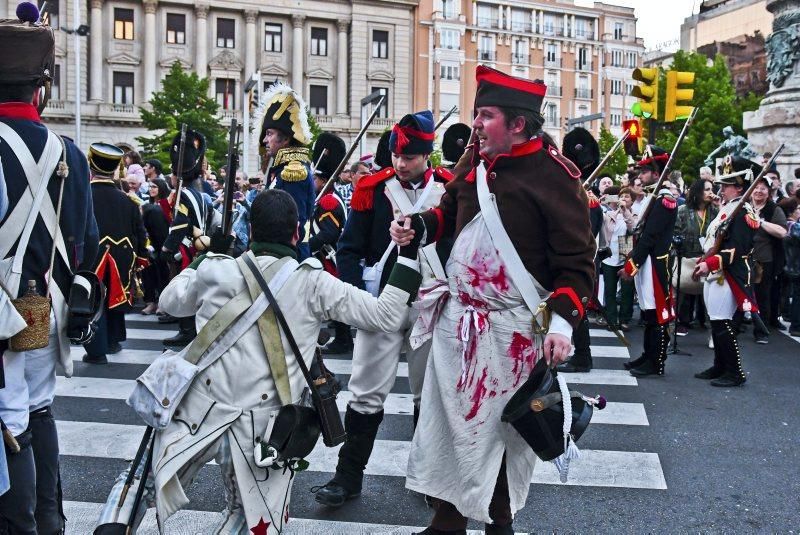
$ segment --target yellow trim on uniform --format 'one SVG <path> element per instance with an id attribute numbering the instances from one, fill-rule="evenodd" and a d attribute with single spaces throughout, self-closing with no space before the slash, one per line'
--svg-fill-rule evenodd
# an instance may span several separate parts
<path id="1" fill-rule="evenodd" d="M 327 217 L 331 218 L 336 226 L 338 227 L 336 228 L 340 227 L 340 223 L 336 217 L 334 216 L 332 212 L 326 212 L 320 217 L 319 221 L 321 222 Z"/>

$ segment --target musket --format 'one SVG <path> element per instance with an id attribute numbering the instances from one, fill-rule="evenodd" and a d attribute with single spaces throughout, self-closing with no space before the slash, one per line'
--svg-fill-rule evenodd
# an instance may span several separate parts
<path id="1" fill-rule="evenodd" d="M 180 141 L 178 155 L 178 163 L 175 170 L 177 178 L 177 185 L 175 193 L 173 212 L 173 222 L 176 219 L 180 203 L 180 199 L 183 182 L 183 163 L 185 150 L 187 126 L 184 122 L 181 126 Z"/>
<path id="2" fill-rule="evenodd" d="M 593 182 L 611 158 L 629 136 L 630 132 L 626 130 L 622 137 L 616 142 L 600 162 L 599 164 L 588 178 L 584 181 L 583 186 L 585 188 Z"/>
<path id="3" fill-rule="evenodd" d="M 715 242 L 709 251 L 704 255 L 704 259 L 718 254 L 727 235 L 727 230 L 729 225 L 741 211 L 745 207 L 745 203 L 750 199 L 755 188 L 759 182 L 774 164 L 778 156 L 784 148 L 786 144 L 782 143 L 774 153 L 768 163 L 764 165 L 758 176 L 753 180 L 748 188 L 740 198 L 738 202 L 731 212 L 727 216 L 725 221 L 720 226 L 715 237 Z"/>
<path id="4" fill-rule="evenodd" d="M 229 236 L 232 229 L 233 215 L 233 199 L 236 183 L 235 179 L 239 161 L 237 144 L 238 140 L 238 127 L 236 118 L 232 118 L 229 134 L 229 142 L 227 160 L 227 180 L 225 181 L 222 211 L 222 230 L 224 236 Z"/>
<path id="5" fill-rule="evenodd" d="M 328 189 L 334 182 L 342 171 L 359 144 L 367 129 L 379 112 L 386 97 L 385 94 L 374 108 L 372 113 L 362 127 L 359 133 L 352 143 L 344 157 L 339 163 L 338 165 L 315 199 L 315 205 L 321 197 L 325 195 Z"/>
<path id="6" fill-rule="evenodd" d="M 457 106 L 453 105 L 451 109 L 446 113 L 434 127 L 434 131 L 438 130 L 438 129 L 451 115 L 457 111 Z"/>
<path id="7" fill-rule="evenodd" d="M 315 173 L 322 160 L 326 157 L 329 152 L 329 149 L 325 148 L 320 155 L 316 162 L 313 163 L 312 172 L 312 174 Z"/>
<path id="8" fill-rule="evenodd" d="M 619 329 L 613 324 L 609 320 L 605 307 L 595 300 L 594 303 L 601 315 L 605 320 L 609 329 L 613 332 L 620 341 L 627 347 L 631 347 L 631 343 Z"/>
<path id="9" fill-rule="evenodd" d="M 667 162 L 658 180 L 655 185 L 652 197 L 646 206 L 633 232 L 635 235 L 639 235 L 644 228 L 645 222 L 655 203 L 654 199 L 657 195 L 663 183 L 670 171 L 677 152 L 685 139 L 689 129 L 700 107 L 695 107 L 690 115 L 687 119 L 678 137 Z"/>

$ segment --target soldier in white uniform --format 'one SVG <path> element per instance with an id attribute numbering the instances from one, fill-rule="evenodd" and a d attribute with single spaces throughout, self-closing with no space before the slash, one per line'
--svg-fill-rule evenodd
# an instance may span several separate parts
<path id="1" fill-rule="evenodd" d="M 429 168 L 428 157 L 433 150 L 434 124 L 432 113 L 428 110 L 404 116 L 392 129 L 389 144 L 393 165 L 360 180 L 351 200 L 351 211 L 336 252 L 340 279 L 375 294 L 383 287 L 396 255 L 389 233 L 390 222 L 435 207 L 444 191 L 444 185 L 453 175 L 444 168 Z M 335 478 L 316 491 L 316 501 L 324 505 L 337 507 L 360 495 L 364 470 L 369 459 L 377 432 L 384 415 L 383 404 L 395 381 L 400 355 L 405 350 L 410 385 L 414 398 L 415 423 L 418 417 L 420 397 L 430 343 L 413 350 L 408 347 L 408 335 L 416 317 L 409 314 L 404 320 L 403 328 L 390 334 L 359 330 L 354 344 L 352 373 L 348 388 L 353 393 L 345 417 L 346 441 L 340 451 Z M 424 275 L 444 278 L 444 272 L 435 248 L 419 251 Z"/>

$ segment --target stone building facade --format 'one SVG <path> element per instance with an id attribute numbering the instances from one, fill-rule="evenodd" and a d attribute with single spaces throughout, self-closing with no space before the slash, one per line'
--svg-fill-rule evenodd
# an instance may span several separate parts
<path id="1" fill-rule="evenodd" d="M 567 0 L 421 0 L 417 14 L 416 49 L 414 109 L 430 107 L 437 115 L 445 114 L 454 104 L 460 109 L 459 117 L 450 120 L 470 123 L 475 90 L 474 69 L 480 62 L 522 78 L 543 79 L 549 88 L 543 108 L 546 131 L 558 141 L 564 135 L 566 120 L 603 112 L 602 123 L 616 135 L 621 135 L 622 121 L 630 117 L 631 70 L 642 65 L 644 41 L 636 36 L 636 20 L 633 9 L 597 2 L 591 7 L 580 7 Z M 584 125 L 597 136 L 602 121 L 593 121 Z"/>
<path id="2" fill-rule="evenodd" d="M 56 33 L 56 77 L 52 99 L 42 117 L 60 133 L 75 137 L 76 101 L 80 102 L 81 126 L 80 145 L 84 150 L 91 142 L 102 141 L 133 148 L 137 147 L 136 137 L 146 135 L 138 114 L 174 62 L 210 79 L 210 92 L 221 104 L 220 119 L 227 124 L 234 115 L 242 123 L 245 104 L 243 86 L 257 70 L 261 73 L 261 93 L 276 79 L 287 82 L 302 93 L 321 127 L 351 139 L 361 127 L 361 99 L 375 90 L 387 94 L 387 101 L 369 131 L 365 146 L 373 148 L 380 133 L 393 123 L 392 118 L 411 109 L 414 16 L 417 0 L 276 0 L 268 3 L 258 0 L 91 0 L 78 3 L 79 19 L 74 18 L 75 0 L 48 0 Z M 82 24 L 89 25 L 89 36 L 80 37 L 79 66 L 76 66 L 75 34 L 68 33 Z M 0 17 L 13 16 L 18 0 L 0 0 Z M 252 153 L 244 167 L 253 171 L 257 161 Z M 76 76 L 80 82 L 80 96 L 76 98 Z"/>

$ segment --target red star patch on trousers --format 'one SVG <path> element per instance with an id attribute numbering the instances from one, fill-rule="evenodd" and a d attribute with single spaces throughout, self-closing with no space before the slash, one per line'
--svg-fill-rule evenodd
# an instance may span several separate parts
<path id="1" fill-rule="evenodd" d="M 255 535 L 267 535 L 267 531 L 271 524 L 270 522 L 265 522 L 262 516 L 258 524 L 249 530 Z"/>

